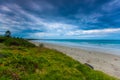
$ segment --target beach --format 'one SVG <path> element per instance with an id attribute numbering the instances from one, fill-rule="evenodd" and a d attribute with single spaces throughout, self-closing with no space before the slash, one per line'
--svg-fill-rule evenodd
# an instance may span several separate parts
<path id="1" fill-rule="evenodd" d="M 106 53 L 103 52 L 105 51 L 100 52 L 96 51 L 91 51 L 84 49 L 83 49 L 76 47 L 72 47 L 66 46 L 55 44 L 47 43 L 43 43 L 45 47 L 52 49 L 55 49 L 61 52 L 62 52 L 67 55 L 80 62 L 81 63 L 87 63 L 94 67 L 95 70 L 98 70 L 103 71 L 103 72 L 112 76 L 120 78 L 120 57 L 119 55 L 115 55 Z M 37 45 L 38 47 L 40 43 L 38 42 L 31 42 Z"/>

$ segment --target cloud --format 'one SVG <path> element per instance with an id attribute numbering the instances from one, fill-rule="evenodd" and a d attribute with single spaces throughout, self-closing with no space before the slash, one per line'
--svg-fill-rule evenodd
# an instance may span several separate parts
<path id="1" fill-rule="evenodd" d="M 107 29 L 103 29 L 89 30 L 81 30 L 71 31 L 66 34 L 67 35 L 71 36 L 76 35 L 74 36 L 79 35 L 87 35 L 85 34 L 94 35 L 98 34 L 96 35 L 100 34 L 98 35 L 107 34 L 120 32 L 120 28 L 109 28 Z"/>
<path id="2" fill-rule="evenodd" d="M 43 37 L 46 38 L 47 37 L 47 38 L 53 38 L 54 37 L 54 38 L 57 37 L 57 38 L 60 38 L 61 37 L 62 38 L 63 36 L 66 36 L 65 34 L 66 34 L 67 32 L 69 32 L 69 31 L 74 31 L 74 30 L 77 30 L 78 26 L 70 25 L 70 24 L 65 24 L 65 23 L 57 23 L 57 22 L 49 23 L 49 22 L 45 22 L 41 24 L 45 27 L 45 31 L 44 32 L 35 32 L 35 33 L 29 33 L 28 35 L 32 37 L 35 37 L 36 38 L 39 37 L 40 39 L 41 37 L 43 38 Z M 62 37 L 61 36 L 62 36 Z"/>
<path id="3" fill-rule="evenodd" d="M 52 0 L 27 0 L 9 0 L 7 3 L 5 0 L 1 0 L 0 7 L 0 29 L 4 31 L 6 30 L 10 30 L 14 32 L 15 34 L 13 35 L 17 35 L 17 33 L 23 37 L 31 36 L 34 37 L 38 38 L 43 37 L 49 38 L 52 37 L 60 38 L 61 36 L 65 38 L 72 37 L 70 38 L 80 37 L 78 38 L 85 37 L 95 37 L 106 35 L 110 35 L 111 37 L 112 33 L 120 34 L 119 33 L 120 23 L 120 15 L 119 17 L 120 12 L 117 10 L 120 8 L 119 4 L 119 0 L 74 0 L 66 1 L 68 0 L 58 0 L 60 1 Z"/>
<path id="4" fill-rule="evenodd" d="M 63 23 L 52 22 L 54 23 L 47 23 L 45 24 L 46 28 L 47 31 L 50 32 L 54 32 L 52 31 L 57 32 L 63 32 L 64 35 L 64 31 L 65 32 L 76 29 L 79 27 L 77 26 Z"/>
<path id="5" fill-rule="evenodd" d="M 37 1 L 38 2 L 32 1 L 30 0 L 27 4 L 29 8 L 30 8 L 37 11 L 41 12 L 47 10 L 52 10 L 56 8 L 51 4 L 45 1 L 39 1 L 41 2 Z"/>
<path id="6" fill-rule="evenodd" d="M 104 29 L 98 30 L 100 29 L 92 30 L 78 30 L 76 29 L 75 31 L 75 29 L 67 31 L 59 32 L 41 32 L 31 33 L 27 34 L 31 37 L 38 38 L 38 37 L 41 38 L 48 38 L 46 39 L 53 38 L 61 39 L 66 38 L 74 38 L 72 39 L 81 38 L 97 38 L 102 37 L 100 38 L 106 37 L 106 38 L 111 35 L 108 34 L 118 34 L 119 33 L 120 35 L 120 28 L 115 29 L 117 28 L 106 28 L 108 29 Z M 62 34 L 63 33 L 65 34 Z"/>
<path id="7" fill-rule="evenodd" d="M 116 9 L 120 9 L 120 1 L 118 0 L 111 0 L 110 2 L 105 4 L 106 5 L 103 5 L 102 9 L 105 11 L 111 12 L 109 11 L 115 11 Z"/>
<path id="8" fill-rule="evenodd" d="M 1 13 L 1 17 L 0 21 L 2 24 L 2 29 L 5 30 L 7 30 L 5 29 L 15 31 L 14 29 L 19 32 L 20 31 L 27 31 L 28 29 L 28 33 L 30 33 L 29 31 L 33 30 L 33 31 L 35 30 L 36 31 L 37 29 L 38 33 L 34 33 L 37 35 L 39 34 L 40 35 L 49 35 L 53 36 L 53 32 L 54 33 L 61 35 L 70 30 L 72 30 L 76 28 L 77 28 L 77 26 L 64 23 L 57 22 L 55 21 L 56 22 L 51 22 L 42 18 L 37 16 L 37 15 L 29 13 L 26 11 L 21 8 L 23 7 L 20 7 L 20 6 L 16 4 L 11 4 L 14 6 L 10 7 L 13 12 L 13 10 L 15 11 L 14 14 L 17 14 L 13 17 L 11 17 L 5 14 L 6 15 L 2 14 Z M 39 33 L 39 31 L 41 32 L 41 30 L 43 33 Z M 25 19 L 30 19 L 26 21 Z M 9 5 L 7 4 L 7 6 L 11 6 Z M 45 31 L 45 32 L 44 32 L 42 31 Z M 46 33 L 44 33 L 47 32 L 47 34 Z M 20 16 L 17 16 L 18 15 Z"/>
<path id="9" fill-rule="evenodd" d="M 60 36 L 60 34 L 59 33 L 55 33 L 43 32 L 37 32 L 35 33 L 30 33 L 26 34 L 31 38 L 31 37 L 34 38 L 46 38 L 47 36 L 48 39 L 53 37 Z"/>
<path id="10" fill-rule="evenodd" d="M 5 30 L 7 29 L 8 31 L 8 29 L 12 31 L 16 31 L 14 30 L 18 31 L 21 31 L 27 29 L 31 29 L 38 26 L 35 25 L 37 25 L 36 23 L 33 27 L 33 21 L 36 22 L 34 21 L 40 22 L 41 21 L 40 18 L 35 17 L 35 15 L 29 13 L 21 8 L 19 5 L 15 4 L 6 4 L 6 7 L 9 7 L 12 12 L 14 15 L 15 16 L 9 16 L 11 15 L 7 14 L 0 13 L 0 20 L 1 26 L 0 24 L 1 28 L 2 31 L 2 29 Z"/>
<path id="11" fill-rule="evenodd" d="M 11 12 L 11 8 L 10 10 L 7 6 L 2 6 L 4 5 L 0 6 L 0 9 L 3 11 L 7 12 Z"/>

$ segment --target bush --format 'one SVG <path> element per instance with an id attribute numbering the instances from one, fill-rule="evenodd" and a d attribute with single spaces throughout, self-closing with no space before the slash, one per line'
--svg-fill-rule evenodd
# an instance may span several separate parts
<path id="1" fill-rule="evenodd" d="M 41 43 L 39 45 L 40 48 L 44 47 L 44 45 L 45 44 Z"/>
<path id="2" fill-rule="evenodd" d="M 7 38 L 4 42 L 5 45 L 10 46 L 18 46 L 31 47 L 35 47 L 35 45 L 27 41 L 28 40 L 14 38 Z"/>

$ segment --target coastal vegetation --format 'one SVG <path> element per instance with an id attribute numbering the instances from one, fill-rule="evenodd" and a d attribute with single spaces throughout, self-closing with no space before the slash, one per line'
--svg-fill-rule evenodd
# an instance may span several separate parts
<path id="1" fill-rule="evenodd" d="M 45 48 L 43 44 L 38 45 L 40 46 L 35 46 L 35 45 L 31 43 L 26 40 L 18 38 L 4 37 L 0 37 L 0 80 L 117 80 L 119 79 L 110 76 L 100 71 L 94 70 L 87 66 L 78 62 L 64 54 L 56 50 Z"/>

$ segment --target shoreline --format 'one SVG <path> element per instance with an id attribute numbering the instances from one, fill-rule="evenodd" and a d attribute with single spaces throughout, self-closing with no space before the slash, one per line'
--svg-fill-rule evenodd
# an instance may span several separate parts
<path id="1" fill-rule="evenodd" d="M 95 70 L 98 70 L 103 71 L 103 72 L 112 76 L 120 78 L 120 56 L 118 55 L 110 54 L 102 52 L 95 51 L 91 51 L 84 49 L 82 49 L 78 47 L 74 47 L 64 46 L 57 44 L 48 43 L 40 42 L 33 42 L 32 40 L 32 44 L 33 43 L 38 46 L 39 46 L 40 43 L 43 43 L 45 47 L 52 49 L 55 49 L 61 52 L 62 52 L 68 56 L 69 56 L 78 61 L 81 63 L 87 63 L 93 66 Z"/>
<path id="2" fill-rule="evenodd" d="M 112 45 L 110 44 L 109 48 L 108 45 L 105 44 L 104 47 L 102 43 L 102 45 L 100 44 L 98 45 L 94 44 L 96 45 L 86 43 L 84 44 L 78 44 L 80 43 L 76 44 L 78 43 L 66 42 L 62 42 L 52 41 L 48 42 L 50 41 L 40 41 L 41 43 L 54 44 L 56 45 L 70 47 L 68 46 L 75 48 L 80 48 L 80 49 L 92 51 L 104 53 L 116 55 L 120 56 L 120 47 L 118 47 L 119 45 L 110 46 Z M 36 42 L 36 41 L 35 40 L 35 42 Z M 38 40 L 38 42 L 39 42 L 39 41 Z"/>
<path id="3" fill-rule="evenodd" d="M 120 49 L 110 48 L 106 47 L 94 46 L 89 45 L 85 45 L 81 44 L 83 45 L 79 44 L 68 43 L 62 42 L 63 43 L 56 42 L 58 43 L 54 42 L 43 42 L 45 41 L 41 42 L 41 43 L 48 44 L 52 44 L 56 45 L 69 47 L 74 48 L 82 49 L 83 50 L 92 51 L 104 53 L 111 54 L 119 56 L 120 56 Z M 115 54 L 113 54 L 113 53 L 114 53 Z"/>

